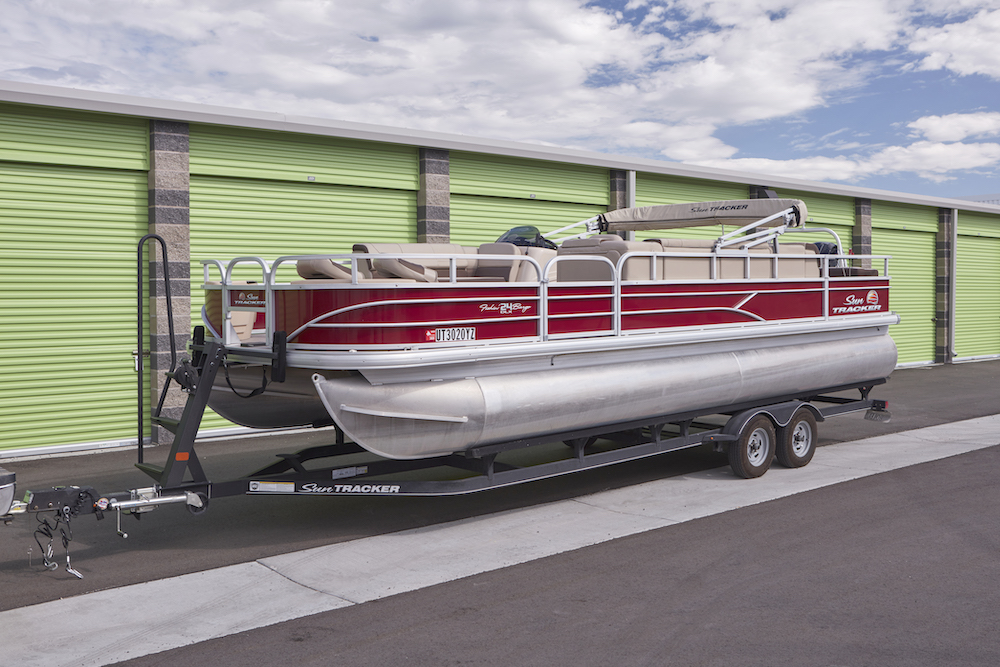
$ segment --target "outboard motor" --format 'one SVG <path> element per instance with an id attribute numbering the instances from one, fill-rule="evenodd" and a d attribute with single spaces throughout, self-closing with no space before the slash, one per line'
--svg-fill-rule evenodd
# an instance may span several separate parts
<path id="1" fill-rule="evenodd" d="M 557 245 L 542 236 L 538 228 L 533 226 L 519 226 L 511 229 L 506 232 L 497 239 L 497 242 L 510 243 L 519 246 L 548 248 L 549 249 L 557 249 Z"/>
<path id="2" fill-rule="evenodd" d="M 816 248 L 817 254 L 824 255 L 835 255 L 840 254 L 840 250 L 837 244 L 832 242 L 814 242 L 813 244 Z M 828 261 L 830 268 L 835 268 L 844 265 L 843 260 L 834 260 L 832 259 Z"/>

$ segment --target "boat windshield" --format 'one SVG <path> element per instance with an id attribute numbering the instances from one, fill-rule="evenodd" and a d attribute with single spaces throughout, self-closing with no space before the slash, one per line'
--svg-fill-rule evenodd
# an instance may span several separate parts
<path id="1" fill-rule="evenodd" d="M 557 248 L 556 244 L 543 237 L 539 229 L 534 226 L 519 226 L 511 229 L 506 232 L 497 239 L 497 242 L 502 242 L 511 243 L 518 246 L 537 247 L 553 249 Z"/>

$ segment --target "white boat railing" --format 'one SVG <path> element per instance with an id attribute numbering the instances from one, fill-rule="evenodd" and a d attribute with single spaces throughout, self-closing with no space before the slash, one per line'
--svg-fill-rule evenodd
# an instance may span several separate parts
<path id="1" fill-rule="evenodd" d="M 371 287 L 358 263 L 376 259 L 402 259 L 417 262 L 422 258 L 449 259 L 448 276 L 431 283 L 402 281 L 379 284 L 391 290 L 401 285 L 419 289 L 447 286 L 471 288 L 494 287 L 536 287 L 535 296 L 517 297 L 538 302 L 537 315 L 447 321 L 448 325 L 536 320 L 536 341 L 569 337 L 626 335 L 622 325 L 624 299 L 638 295 L 624 294 L 624 286 L 648 284 L 689 284 L 707 281 L 703 278 L 686 280 L 664 279 L 659 275 L 660 259 L 701 259 L 709 262 L 709 282 L 732 282 L 736 287 L 745 282 L 798 283 L 819 280 L 819 286 L 796 288 L 792 291 L 822 291 L 822 319 L 830 319 L 830 293 L 846 281 L 858 279 L 850 276 L 830 276 L 831 269 L 843 269 L 857 263 L 882 263 L 879 275 L 867 278 L 889 279 L 888 262 L 890 255 L 796 254 L 752 253 L 745 249 L 710 252 L 627 252 L 615 262 L 600 255 L 557 255 L 543 265 L 534 258 L 523 255 L 469 255 L 432 253 L 326 254 L 283 256 L 270 263 L 259 257 L 238 257 L 225 264 L 217 260 L 202 260 L 204 281 L 203 289 L 221 289 L 224 331 L 211 331 L 226 344 L 238 346 L 242 343 L 232 324 L 233 312 L 264 313 L 265 325 L 263 344 L 272 345 L 275 331 L 275 292 L 285 290 Z M 458 263 L 471 259 L 507 262 L 524 262 L 533 266 L 537 280 L 522 282 L 463 282 L 458 275 Z M 327 259 L 340 264 L 350 271 L 350 280 L 341 282 L 303 281 L 283 283 L 276 282 L 277 270 L 293 261 Z M 441 302 L 441 298 L 415 299 L 380 300 L 354 304 L 316 316 L 288 335 L 289 343 L 308 328 L 344 328 L 372 326 L 368 323 L 322 323 L 324 319 L 355 310 L 378 306 Z M 558 271 L 558 264 L 581 262 L 606 264 L 611 280 L 552 281 L 547 276 Z M 552 333 L 552 323 L 558 319 L 610 317 L 611 327 L 589 332 L 564 334 Z M 584 313 L 552 314 L 551 304 L 583 299 L 610 299 L 609 310 Z M 786 260 L 807 260 L 819 263 L 819 276 L 781 276 L 781 263 Z M 626 281 L 622 277 L 627 262 L 647 259 L 651 270 L 648 279 Z M 743 259 L 743 279 L 720 278 L 719 261 Z M 608 293 L 550 294 L 551 286 L 608 288 Z M 237 269 L 255 265 L 260 272 L 260 282 L 232 279 Z M 751 277 L 751 263 L 767 260 L 770 265 L 769 278 Z M 442 326 L 442 321 L 381 323 L 379 327 Z M 483 296 L 447 297 L 447 301 L 483 301 Z M 238 290 L 245 297 L 240 305 L 231 304 L 230 293 Z M 738 307 L 733 309 L 753 319 L 760 319 Z M 220 280 L 213 282 L 212 270 L 218 271 Z M 674 310 L 658 309 L 648 313 L 666 313 Z"/>

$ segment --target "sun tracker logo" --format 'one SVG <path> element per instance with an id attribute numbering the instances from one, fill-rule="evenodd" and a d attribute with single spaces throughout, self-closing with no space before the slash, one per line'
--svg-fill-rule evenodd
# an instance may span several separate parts
<path id="1" fill-rule="evenodd" d="M 874 312 L 882 310 L 882 306 L 879 302 L 879 297 L 876 290 L 869 290 L 864 298 L 854 294 L 850 294 L 845 297 L 843 305 L 831 308 L 834 315 L 870 312 Z"/>
<path id="2" fill-rule="evenodd" d="M 237 294 L 232 294 L 232 306 L 245 307 L 263 307 L 266 303 L 265 299 L 260 292 L 242 292 L 242 291 Z"/>

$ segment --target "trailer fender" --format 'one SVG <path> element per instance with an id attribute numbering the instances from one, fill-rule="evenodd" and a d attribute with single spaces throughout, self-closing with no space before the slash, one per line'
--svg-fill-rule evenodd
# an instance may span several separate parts
<path id="1" fill-rule="evenodd" d="M 799 408 L 804 408 L 812 412 L 818 422 L 825 421 L 825 418 L 820 410 L 810 403 L 794 400 L 782 403 L 754 408 L 739 413 L 733 416 L 718 433 L 708 436 L 702 441 L 706 444 L 713 444 L 717 452 L 724 452 L 727 444 L 738 440 L 746 424 L 759 414 L 766 414 L 772 421 L 778 429 L 787 426 Z"/>
<path id="2" fill-rule="evenodd" d="M 739 413 L 732 417 L 722 429 L 722 434 L 730 434 L 738 437 L 747 423 L 757 415 L 764 414 L 768 415 L 778 428 L 787 426 L 798 409 L 803 408 L 809 409 L 814 415 L 818 421 L 825 421 L 824 417 L 818 408 L 807 402 L 793 400 L 788 402 L 755 408 Z"/>

